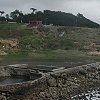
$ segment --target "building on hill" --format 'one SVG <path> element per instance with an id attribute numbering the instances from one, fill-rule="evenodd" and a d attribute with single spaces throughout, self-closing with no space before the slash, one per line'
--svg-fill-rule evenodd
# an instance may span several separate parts
<path id="1" fill-rule="evenodd" d="M 37 27 L 42 27 L 43 26 L 42 21 L 29 21 L 29 22 L 28 26 L 30 27 L 39 28 Z"/>

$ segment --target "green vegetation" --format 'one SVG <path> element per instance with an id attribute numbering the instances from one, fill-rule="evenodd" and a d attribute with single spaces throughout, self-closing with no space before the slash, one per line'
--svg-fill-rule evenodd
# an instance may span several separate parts
<path id="1" fill-rule="evenodd" d="M 38 11 L 34 8 L 30 8 L 31 11 L 32 9 L 32 13 L 24 14 L 23 15 L 22 11 L 16 10 L 10 13 L 10 15 L 6 14 L 6 17 L 1 16 L 0 19 L 0 21 L 11 21 L 19 23 L 29 23 L 29 21 L 37 21 L 35 20 L 40 21 L 44 22 L 42 23 L 48 25 L 52 24 L 58 26 L 67 26 L 80 27 L 84 27 L 99 28 L 100 26 L 100 25 L 88 19 L 81 14 L 79 12 L 76 16 L 70 13 L 67 13 L 59 11 L 55 11 L 45 10 L 42 12 L 43 11 Z M 1 14 L 5 13 L 3 11 L 2 10 Z"/>
<path id="2" fill-rule="evenodd" d="M 14 64 L 19 63 L 30 63 L 30 62 L 34 64 L 35 60 L 37 62 L 49 62 L 47 63 L 52 62 L 66 62 L 66 65 L 68 62 L 70 66 L 70 63 L 72 67 L 76 65 L 80 65 L 83 64 L 96 62 L 100 61 L 100 56 L 90 56 L 86 54 L 88 53 L 76 50 L 66 50 L 68 51 L 64 50 L 51 50 L 49 51 L 38 51 L 32 52 L 34 51 L 28 52 L 24 51 L 24 53 L 22 52 L 12 53 L 6 56 L 2 57 L 1 56 L 0 62 L 1 66 L 2 64 L 6 65 L 4 64 L 9 64 L 16 63 Z"/>
<path id="3" fill-rule="evenodd" d="M 41 51 L 36 51 L 32 52 L 34 51 L 26 52 L 27 51 L 19 52 L 10 52 L 6 57 L 7 60 L 8 58 L 8 61 L 14 59 L 12 60 L 18 59 L 16 60 L 21 59 L 27 59 L 42 60 L 62 60 L 60 61 L 65 60 L 69 60 L 67 61 L 71 60 L 73 61 L 77 60 L 75 61 L 83 59 L 90 57 L 89 56 L 85 57 L 87 55 L 85 53 L 80 51 L 74 50 L 66 50 L 68 51 L 64 50 L 59 50 L 61 49 L 57 50 L 53 50 Z"/>
<path id="4" fill-rule="evenodd" d="M 33 34 L 33 33 L 32 29 L 30 29 L 26 28 L 26 25 L 25 24 L 13 23 L 0 23 L 0 38 L 5 38 L 6 39 L 11 38 L 15 38 L 24 37 L 22 36 Z"/>
<path id="5" fill-rule="evenodd" d="M 93 55 L 89 55 L 88 52 L 100 51 L 100 46 L 96 47 L 96 43 L 100 43 L 100 29 L 92 28 L 88 28 L 70 27 L 56 27 L 54 26 L 46 28 L 47 27 L 38 28 L 36 29 L 27 27 L 25 24 L 19 24 L 15 23 L 11 24 L 7 23 L 3 23 L 1 24 L 0 25 L 0 38 L 5 40 L 10 39 L 18 39 L 18 46 L 17 44 L 16 48 L 9 48 L 5 50 L 3 50 L 9 54 L 5 56 L 0 56 L 0 59 L 1 63 L 6 62 L 13 62 L 27 60 L 25 61 L 29 60 L 33 61 L 34 60 L 45 60 L 52 61 L 56 60 L 61 61 L 69 61 L 73 62 L 82 61 L 80 62 L 89 61 L 100 61 L 100 57 L 98 56 Z M 2 48 L 1 48 L 2 50 L 4 49 Z M 10 31 L 9 29 L 10 26 Z"/>
<path id="6" fill-rule="evenodd" d="M 37 32 L 36 34 L 35 31 L 33 35 L 29 35 L 21 37 L 19 40 L 19 44 L 20 48 L 24 49 L 33 50 L 31 49 L 38 50 L 54 50 L 61 49 L 66 50 L 73 49 L 75 47 L 74 42 L 67 37 L 65 33 L 65 36 L 63 33 L 63 36 L 59 36 L 59 34 L 56 34 L 52 32 L 52 34 L 49 30 L 47 33 L 45 28 L 41 29 L 37 29 L 38 34 Z"/>

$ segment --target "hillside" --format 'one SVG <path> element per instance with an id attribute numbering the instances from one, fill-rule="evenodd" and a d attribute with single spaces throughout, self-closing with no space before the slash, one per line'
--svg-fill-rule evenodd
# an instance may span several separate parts
<path id="1" fill-rule="evenodd" d="M 14 10 L 16 11 L 11 12 L 9 16 L 11 17 L 7 18 L 6 18 L 2 16 L 0 18 L 0 23 L 4 22 L 5 21 L 11 22 L 12 20 L 12 22 L 23 23 L 29 23 L 29 21 L 43 21 L 41 22 L 45 25 L 49 25 L 52 24 L 56 26 L 64 26 L 79 27 L 84 27 L 95 28 L 99 28 L 100 26 L 100 25 L 96 23 L 85 17 L 83 17 L 85 16 L 79 13 L 76 15 L 71 14 L 73 13 L 67 13 L 59 11 L 55 11 L 45 10 L 43 12 L 41 11 L 36 11 L 35 13 L 31 13 L 25 14 L 18 10 Z"/>
<path id="2" fill-rule="evenodd" d="M 2 61 L 11 62 L 22 61 L 26 59 L 26 61 L 43 60 L 47 60 L 52 61 L 50 60 L 65 61 L 77 62 L 92 61 L 99 61 L 100 59 L 100 29 L 98 28 L 90 28 L 72 27 L 66 27 L 58 26 L 60 27 L 54 26 L 48 26 L 36 29 L 27 27 L 28 26 L 24 24 L 20 24 L 14 23 L 16 24 L 3 23 L 5 24 L 0 24 L 0 60 Z"/>
<path id="3" fill-rule="evenodd" d="M 44 14 L 47 20 L 46 21 L 47 24 L 50 24 L 64 26 L 71 26 L 78 27 L 76 26 L 81 27 L 92 27 L 90 28 L 94 27 L 98 27 L 96 28 L 100 27 L 100 25 L 88 19 L 81 14 L 79 12 L 76 17 L 75 15 L 74 15 L 70 13 L 61 12 L 57 11 L 59 12 L 47 10 L 43 12 L 45 13 Z"/>
<path id="4" fill-rule="evenodd" d="M 40 28 L 35 29 L 35 28 L 26 27 L 28 26 L 24 24 L 18 24 L 16 23 L 12 24 L 6 23 L 2 23 L 4 24 L 0 24 L 0 40 L 1 38 L 0 43 L 4 41 L 1 41 L 2 40 L 6 39 L 11 40 L 15 39 L 19 40 L 19 43 L 23 43 L 26 42 L 24 46 L 29 44 L 28 43 L 30 42 L 30 45 L 32 41 L 33 43 L 37 41 L 39 43 L 43 45 L 39 45 L 40 47 L 38 48 L 43 49 L 50 49 L 50 46 L 52 46 L 51 49 L 72 49 L 70 48 L 65 48 L 66 45 L 71 45 L 73 49 L 73 46 L 78 49 L 83 49 L 81 50 L 85 49 L 86 46 L 90 46 L 94 44 L 95 46 L 95 44 L 99 44 L 100 42 L 100 29 L 98 28 L 87 28 L 75 27 L 71 27 L 55 26 L 48 26 Z M 46 43 L 46 42 L 51 43 L 48 45 L 42 43 Z M 54 44 L 57 45 L 53 47 Z M 33 42 L 32 39 L 35 39 Z M 31 49 L 35 49 L 34 47 Z M 31 48 L 30 46 L 29 50 Z M 68 44 L 65 43 L 70 43 Z"/>

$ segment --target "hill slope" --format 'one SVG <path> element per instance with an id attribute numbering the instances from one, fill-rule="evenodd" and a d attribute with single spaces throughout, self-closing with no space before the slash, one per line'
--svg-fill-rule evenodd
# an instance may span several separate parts
<path id="1" fill-rule="evenodd" d="M 50 24 L 64 26 L 72 26 L 76 27 L 74 26 L 83 27 L 96 27 L 96 28 L 100 27 L 100 25 L 86 18 L 81 14 L 80 13 L 76 15 L 78 16 L 76 16 L 70 13 L 59 12 L 58 10 L 58 12 L 54 11 L 47 10 L 45 11 L 44 12 L 44 13 L 47 25 L 48 24 Z"/>
<path id="2" fill-rule="evenodd" d="M 93 60 L 100 60 L 100 28 L 83 28 L 75 27 L 51 26 L 41 28 L 37 28 L 37 29 L 27 27 L 25 24 L 12 24 L 7 23 L 3 24 L 0 24 L 0 51 L 2 56 L 0 56 L 0 60 L 1 59 L 4 57 L 9 63 L 8 59 L 9 60 L 12 62 L 12 60 L 21 60 L 25 59 L 40 60 L 40 59 L 45 60 L 57 60 L 76 61 L 82 61 L 82 62 L 86 60 L 88 61 Z M 4 55 L 6 56 L 3 56 Z"/>
<path id="3" fill-rule="evenodd" d="M 33 20 L 37 21 L 36 20 L 44 22 L 42 23 L 45 24 L 49 24 L 47 25 L 52 24 L 58 26 L 69 26 L 78 27 L 76 26 L 81 27 L 91 27 L 89 28 L 93 27 L 96 28 L 100 27 L 100 25 L 84 17 L 82 14 L 78 13 L 77 16 L 74 15 L 70 13 L 60 12 L 62 11 L 56 11 L 44 10 L 43 12 L 39 11 L 35 12 L 37 13 L 32 13 L 24 14 L 18 10 L 16 10 L 11 13 L 12 17 L 12 19 L 8 19 L 4 17 L 0 17 L 0 18 L 1 23 L 3 21 L 14 21 L 18 23 L 23 23 L 21 22 L 25 23 L 29 23 L 29 21 L 35 21 Z"/>

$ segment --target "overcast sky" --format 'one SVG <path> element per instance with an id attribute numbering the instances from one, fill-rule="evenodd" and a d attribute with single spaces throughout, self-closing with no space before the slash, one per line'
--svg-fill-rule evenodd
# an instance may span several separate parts
<path id="1" fill-rule="evenodd" d="M 8 13 L 16 9 L 20 9 L 19 10 L 24 12 L 25 13 L 26 13 L 30 12 L 30 8 L 32 8 L 32 7 L 37 9 L 38 10 L 45 10 L 49 9 L 47 10 L 64 11 L 62 12 L 72 13 L 76 15 L 77 13 L 81 13 L 86 17 L 94 21 L 99 23 L 100 25 L 100 0 L 0 0 L 0 10 L 4 10 L 7 14 Z"/>

